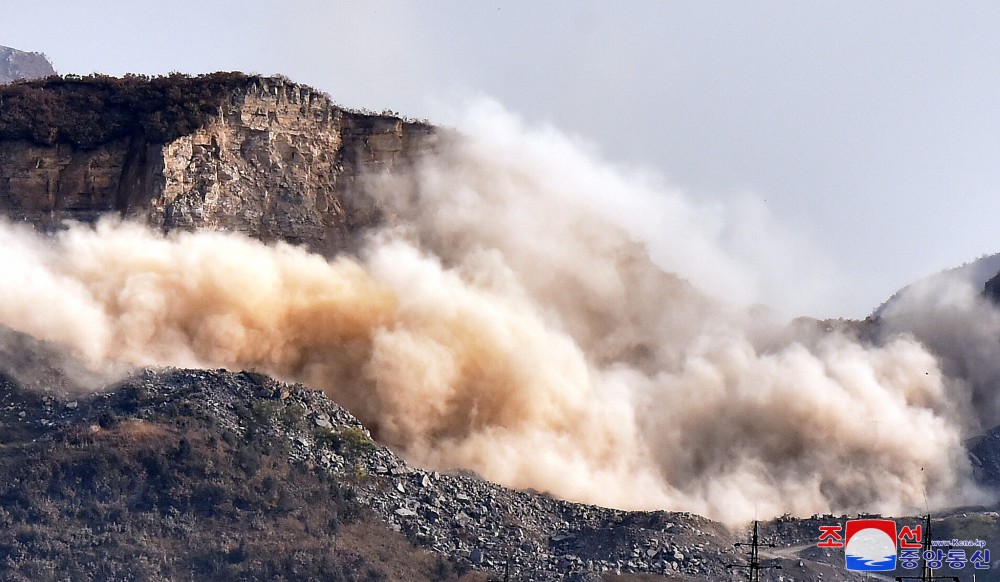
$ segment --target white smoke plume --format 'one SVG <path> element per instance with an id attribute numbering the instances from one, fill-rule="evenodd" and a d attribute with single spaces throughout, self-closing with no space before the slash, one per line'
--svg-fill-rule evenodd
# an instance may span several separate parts
<path id="1" fill-rule="evenodd" d="M 163 237 L 137 225 L 105 221 L 94 227 L 74 226 L 46 240 L 11 224 L 0 227 L 3 255 L 0 283 L 0 324 L 68 346 L 97 367 L 108 360 L 135 364 L 253 368 L 325 390 L 412 462 L 431 467 L 471 469 L 499 483 L 542 490 L 570 499 L 630 509 L 687 510 L 735 524 L 759 516 L 849 511 L 903 512 L 923 506 L 925 494 L 935 504 L 967 502 L 975 497 L 962 444 L 966 406 L 932 354 L 909 334 L 893 335 L 875 347 L 807 324 L 787 326 L 738 306 L 734 300 L 756 300 L 761 282 L 727 246 L 733 231 L 718 214 L 700 212 L 675 192 L 659 192 L 644 178 L 619 172 L 552 131 L 532 132 L 494 110 L 466 137 L 445 137 L 438 151 L 405 175 L 375 177 L 368 188 L 390 217 L 391 226 L 374 235 L 362 257 L 327 259 L 287 245 L 267 246 L 236 234 L 184 233 Z M 766 242 L 756 256 L 774 256 L 781 246 Z M 699 290 L 687 280 L 722 296 L 725 302 Z"/>

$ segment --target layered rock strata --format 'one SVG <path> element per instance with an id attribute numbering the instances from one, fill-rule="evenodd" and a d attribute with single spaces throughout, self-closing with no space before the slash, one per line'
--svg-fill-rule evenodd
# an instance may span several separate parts
<path id="1" fill-rule="evenodd" d="M 0 140 L 0 211 L 12 219 L 50 229 L 67 220 L 92 221 L 108 212 L 164 229 L 210 229 L 240 231 L 261 239 L 303 243 L 323 253 L 344 248 L 358 229 L 378 222 L 381 216 L 375 204 L 354 188 L 358 180 L 368 171 L 392 171 L 433 146 L 434 127 L 421 123 L 409 122 L 393 117 L 352 112 L 334 105 L 328 97 L 312 89 L 277 78 L 246 77 L 246 83 L 229 91 L 214 113 L 194 131 L 159 144 L 140 132 L 86 148 L 63 139 L 51 144 L 21 139 Z"/>

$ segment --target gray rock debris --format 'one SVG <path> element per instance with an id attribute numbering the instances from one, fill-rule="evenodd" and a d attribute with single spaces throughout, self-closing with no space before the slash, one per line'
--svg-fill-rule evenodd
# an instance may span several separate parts
<path id="1" fill-rule="evenodd" d="M 138 418 L 180 405 L 197 407 L 199 414 L 210 414 L 221 426 L 238 433 L 249 429 L 240 425 L 248 406 L 278 406 L 300 412 L 301 423 L 275 423 L 265 428 L 271 438 L 287 442 L 290 462 L 310 470 L 324 472 L 348 487 L 391 529 L 404 533 L 411 541 L 460 564 L 465 564 L 500 579 L 509 568 L 511 579 L 539 581 L 594 580 L 607 573 L 664 574 L 687 580 L 738 581 L 746 574 L 724 565 L 744 561 L 731 544 L 744 539 L 714 522 L 689 513 L 629 512 L 566 502 L 539 493 L 507 489 L 462 471 L 451 475 L 412 467 L 387 448 L 376 444 L 361 422 L 322 394 L 299 385 L 282 384 L 258 374 L 192 370 L 146 371 L 135 374 L 114 392 L 80 400 L 78 409 L 69 410 L 52 397 L 39 404 L 48 410 L 47 423 L 69 423 L 101 408 L 103 401 L 121 397 L 123 390 L 143 393 Z M 824 580 L 848 580 L 845 569 L 824 571 Z M 351 446 L 335 446 L 336 435 L 349 435 Z M 330 427 L 316 423 L 324 419 Z"/>

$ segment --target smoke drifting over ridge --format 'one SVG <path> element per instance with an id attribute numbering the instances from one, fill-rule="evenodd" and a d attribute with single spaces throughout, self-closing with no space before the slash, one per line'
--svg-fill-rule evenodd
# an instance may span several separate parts
<path id="1" fill-rule="evenodd" d="M 758 516 L 856 510 L 899 512 L 922 506 L 925 494 L 939 504 L 973 499 L 961 438 L 981 421 L 965 419 L 974 388 L 944 375 L 935 356 L 909 334 L 895 334 L 870 347 L 838 333 L 785 325 L 740 307 L 766 285 L 725 242 L 749 239 L 714 212 L 701 212 L 678 195 L 604 165 L 553 131 L 528 132 L 503 113 L 489 108 L 476 114 L 471 138 L 452 137 L 409 175 L 372 177 L 368 189 L 392 219 L 359 257 L 329 260 L 286 245 L 267 246 L 232 233 L 186 233 L 164 238 L 134 224 L 103 222 L 94 228 L 75 226 L 47 241 L 11 224 L 0 227 L 4 275 L 0 280 L 0 323 L 43 339 L 67 344 L 96 367 L 112 360 L 149 365 L 253 368 L 323 389 L 413 462 L 443 468 L 465 467 L 503 484 L 545 490 L 562 497 L 624 508 L 688 510 L 734 524 Z M 770 241 L 751 253 L 764 258 L 780 255 L 784 244 Z M 709 297 L 689 281 L 729 299 Z"/>
<path id="2" fill-rule="evenodd" d="M 883 337 L 890 337 L 904 333 L 914 336 L 938 357 L 942 371 L 949 378 L 950 386 L 949 396 L 966 421 L 970 433 L 977 434 L 1000 424 L 1000 316 L 1000 310 L 982 294 L 982 284 L 971 277 L 952 272 L 935 276 L 911 285 L 894 300 L 889 302 L 881 315 Z"/>

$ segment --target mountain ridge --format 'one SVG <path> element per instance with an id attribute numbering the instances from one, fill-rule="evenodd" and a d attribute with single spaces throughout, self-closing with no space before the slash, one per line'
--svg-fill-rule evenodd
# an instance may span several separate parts
<path id="1" fill-rule="evenodd" d="M 25 52 L 6 46 L 0 45 L 0 84 L 21 80 L 48 77 L 56 73 L 48 59 L 44 54 L 36 52 Z"/>

